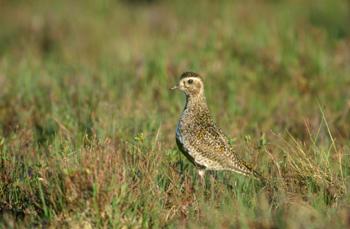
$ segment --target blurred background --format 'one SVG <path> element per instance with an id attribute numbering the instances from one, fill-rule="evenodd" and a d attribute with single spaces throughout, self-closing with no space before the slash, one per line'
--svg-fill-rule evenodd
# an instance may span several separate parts
<path id="1" fill-rule="evenodd" d="M 271 142 L 274 135 L 291 136 L 312 149 L 328 149 L 334 145 L 345 154 L 349 150 L 350 128 L 350 0 L 252 0 L 244 1 L 118 0 L 33 1 L 15 0 L 0 0 L 0 147 L 2 155 L 0 209 L 31 217 L 27 222 L 47 222 L 58 221 L 72 216 L 63 209 L 89 209 L 96 218 L 94 225 L 151 225 L 181 224 L 199 217 L 197 199 L 189 194 L 179 199 L 173 196 L 185 195 L 179 191 L 172 196 L 166 190 L 168 179 L 178 181 L 177 167 L 188 181 L 183 187 L 189 187 L 196 174 L 176 150 L 174 135 L 176 123 L 184 104 L 184 96 L 168 90 L 185 70 L 198 72 L 204 76 L 209 106 L 217 122 L 239 147 L 255 149 Z M 132 186 L 144 172 L 148 174 L 149 180 L 141 180 L 141 187 L 148 188 L 154 183 L 165 188 L 152 194 L 154 199 L 148 197 L 139 202 L 130 200 L 143 196 L 137 191 L 130 191 L 129 199 L 113 202 L 113 189 L 121 195 L 126 188 L 112 185 L 123 183 Z M 271 216 L 267 216 L 267 225 L 289 225 L 288 221 L 308 222 L 303 215 L 286 216 L 282 224 Z M 266 163 L 271 158 L 263 153 L 245 155 L 255 166 L 261 156 Z M 270 151 L 279 163 L 286 158 L 278 153 L 281 145 L 276 142 Z M 246 217 L 236 225 L 251 225 L 248 220 L 256 216 L 248 210 L 238 217 Z M 219 193 L 211 200 L 216 204 L 225 199 Z M 176 208 L 182 203 L 190 203 L 187 211 Z M 112 200 L 117 213 L 107 213 Z M 267 167 L 262 169 L 271 176 L 277 172 Z M 121 168 L 105 164 L 104 160 L 116 162 Z M 117 214 L 126 209 L 134 209 L 122 216 Z M 347 212 L 337 215 L 346 222 Z M 323 226 L 323 214 L 315 216 Z M 218 216 L 227 212 L 225 208 L 218 211 Z M 170 196 L 170 202 L 160 202 Z M 342 170 L 334 173 L 343 175 Z M 189 188 L 183 192 L 192 193 Z M 206 209 L 209 216 L 212 209 Z"/>

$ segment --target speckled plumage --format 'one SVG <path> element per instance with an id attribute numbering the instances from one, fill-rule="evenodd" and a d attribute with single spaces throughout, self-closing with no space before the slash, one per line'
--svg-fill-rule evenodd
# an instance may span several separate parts
<path id="1" fill-rule="evenodd" d="M 185 93 L 186 97 L 186 102 L 185 107 L 178 122 L 176 130 L 176 141 L 179 148 L 184 154 L 200 171 L 211 170 L 228 170 L 247 175 L 253 175 L 254 177 L 261 178 L 261 176 L 242 161 L 237 156 L 230 145 L 227 138 L 223 133 L 220 128 L 217 127 L 212 118 L 209 111 L 204 93 L 204 86 L 202 78 L 198 74 L 191 72 L 185 72 L 182 75 L 178 84 L 174 89 L 179 89 Z"/>

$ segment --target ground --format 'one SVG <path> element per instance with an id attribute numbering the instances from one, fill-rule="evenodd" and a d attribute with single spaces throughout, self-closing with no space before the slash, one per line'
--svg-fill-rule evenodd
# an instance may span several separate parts
<path id="1" fill-rule="evenodd" d="M 85 228 L 147 228 L 151 227 L 192 228 L 341 228 L 350 226 L 350 89 L 350 1 L 295 1 L 291 0 L 207 1 L 130 1 L 67 1 L 3 1 L 0 7 L 0 228 L 18 227 Z M 236 152 L 269 180 L 269 185 L 264 186 L 255 180 L 228 172 L 207 174 L 205 186 L 201 185 L 197 171 L 177 149 L 175 141 L 175 126 L 184 105 L 184 96 L 169 90 L 184 71 L 199 72 L 204 77 L 208 104 L 218 124 L 229 137 Z"/>

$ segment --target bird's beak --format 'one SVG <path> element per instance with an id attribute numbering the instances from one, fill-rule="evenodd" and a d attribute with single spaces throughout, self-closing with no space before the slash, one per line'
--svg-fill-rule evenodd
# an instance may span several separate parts
<path id="1" fill-rule="evenodd" d="M 174 90 L 178 89 L 178 86 L 177 85 L 171 88 L 170 89 L 170 90 Z"/>

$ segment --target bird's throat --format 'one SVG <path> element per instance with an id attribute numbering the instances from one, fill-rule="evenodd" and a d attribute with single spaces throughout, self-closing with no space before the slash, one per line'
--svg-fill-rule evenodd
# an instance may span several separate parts
<path id="1" fill-rule="evenodd" d="M 206 99 L 204 95 L 202 94 L 198 94 L 200 95 L 186 95 L 186 102 L 184 110 L 205 111 L 209 110 L 208 109 Z"/>

